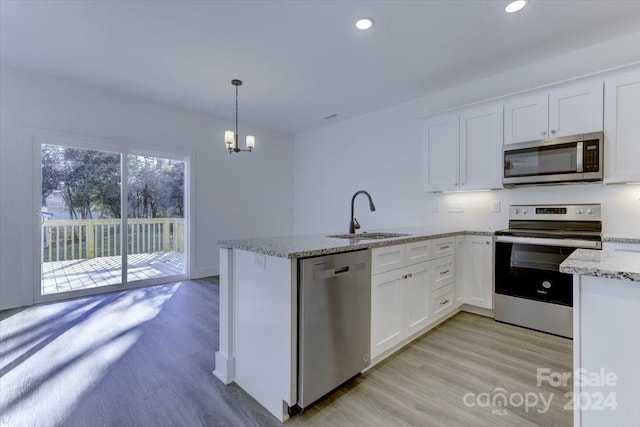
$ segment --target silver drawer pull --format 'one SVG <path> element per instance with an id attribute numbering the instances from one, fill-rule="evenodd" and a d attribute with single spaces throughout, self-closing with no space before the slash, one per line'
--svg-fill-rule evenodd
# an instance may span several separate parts
<path id="1" fill-rule="evenodd" d="M 447 246 L 442 246 L 441 245 L 440 250 L 445 250 L 450 248 L 450 245 L 445 245 Z"/>
<path id="2" fill-rule="evenodd" d="M 447 270 L 442 271 L 441 270 L 440 275 L 444 275 L 449 273 L 450 272 L 447 268 Z"/>
<path id="3" fill-rule="evenodd" d="M 441 305 L 445 305 L 449 303 L 449 299 L 447 299 L 443 300 L 440 304 Z"/>

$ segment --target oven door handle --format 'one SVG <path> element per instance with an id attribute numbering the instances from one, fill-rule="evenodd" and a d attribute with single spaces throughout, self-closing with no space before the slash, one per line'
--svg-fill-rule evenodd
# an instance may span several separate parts
<path id="1" fill-rule="evenodd" d="M 524 244 L 547 246 L 576 247 L 574 248 L 586 248 L 601 249 L 601 241 L 593 241 L 573 239 L 536 238 L 528 237 L 502 236 L 496 236 L 496 242 Z"/>

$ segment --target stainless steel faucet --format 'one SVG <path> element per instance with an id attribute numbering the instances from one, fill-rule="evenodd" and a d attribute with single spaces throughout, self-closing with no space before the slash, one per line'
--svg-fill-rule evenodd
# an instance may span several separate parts
<path id="1" fill-rule="evenodd" d="M 355 230 L 361 228 L 361 227 L 357 220 L 354 216 L 354 204 L 356 197 L 360 194 L 364 194 L 369 198 L 370 211 L 375 211 L 376 209 L 371 196 L 368 192 L 363 190 L 359 190 L 352 196 L 351 205 L 351 218 L 349 228 L 349 234 L 355 234 Z"/>

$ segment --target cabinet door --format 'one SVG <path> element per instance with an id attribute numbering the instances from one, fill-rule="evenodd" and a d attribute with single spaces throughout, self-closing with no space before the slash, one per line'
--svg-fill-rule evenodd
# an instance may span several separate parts
<path id="1" fill-rule="evenodd" d="M 465 303 L 484 308 L 493 309 L 493 246 L 491 237 L 479 236 L 466 236 L 465 239 L 463 260 L 464 264 Z"/>
<path id="2" fill-rule="evenodd" d="M 604 121 L 605 149 L 605 183 L 640 182 L 640 71 L 630 73 L 605 80 L 605 117 Z"/>
<path id="3" fill-rule="evenodd" d="M 502 187 L 502 179 L 503 111 L 502 104 L 468 110 L 461 113 L 460 118 L 460 190 L 493 189 Z"/>
<path id="4" fill-rule="evenodd" d="M 430 310 L 431 290 L 430 286 L 431 274 L 431 262 L 425 262 L 406 268 L 403 272 L 405 314 L 406 336 L 410 336 L 421 331 L 430 322 Z"/>
<path id="5" fill-rule="evenodd" d="M 550 138 L 602 131 L 603 127 L 603 84 L 601 80 L 595 82 L 566 86 L 551 91 L 549 95 L 549 134 Z"/>
<path id="6" fill-rule="evenodd" d="M 504 103 L 504 143 L 506 144 L 529 141 L 544 140 L 548 138 L 548 97 L 547 93 L 544 93 L 520 97 Z"/>
<path id="7" fill-rule="evenodd" d="M 403 270 L 397 270 L 372 276 L 372 288 L 371 335 L 371 357 L 373 358 L 396 345 L 403 339 L 403 291 L 404 281 L 402 278 Z"/>
<path id="8" fill-rule="evenodd" d="M 463 270 L 464 272 L 463 264 L 462 260 L 464 255 L 464 243 L 465 239 L 464 236 L 456 236 L 456 240 L 455 273 L 455 290 L 454 294 L 455 300 L 455 307 L 461 306 L 464 302 L 464 277 Z"/>
<path id="9" fill-rule="evenodd" d="M 425 187 L 426 191 L 436 191 L 455 190 L 459 189 L 459 116 L 457 113 L 452 115 L 440 116 L 424 121 L 423 150 L 423 160 Z"/>

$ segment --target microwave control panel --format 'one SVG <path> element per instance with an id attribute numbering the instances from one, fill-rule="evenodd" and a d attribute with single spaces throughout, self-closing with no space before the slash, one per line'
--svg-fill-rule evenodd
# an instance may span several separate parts
<path id="1" fill-rule="evenodd" d="M 584 172 L 599 172 L 599 144 L 597 140 L 590 140 L 588 141 L 584 141 L 583 168 Z"/>

